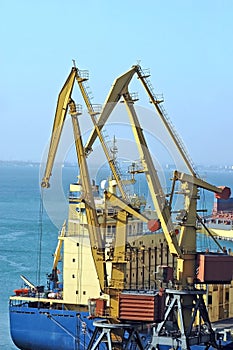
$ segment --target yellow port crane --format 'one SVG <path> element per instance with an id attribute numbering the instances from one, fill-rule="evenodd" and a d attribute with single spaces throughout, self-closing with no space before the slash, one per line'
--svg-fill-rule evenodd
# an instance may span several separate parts
<path id="1" fill-rule="evenodd" d="M 166 117 L 162 107 L 160 105 L 161 101 L 157 99 L 147 81 L 148 76 L 144 74 L 140 66 L 136 65 L 115 80 L 106 99 L 102 113 L 100 115 L 96 124 L 99 130 L 103 128 L 108 118 L 120 99 L 123 98 L 126 106 L 141 161 L 143 165 L 150 193 L 164 233 L 169 246 L 169 250 L 171 254 L 175 254 L 180 260 L 178 271 L 178 280 L 184 287 L 187 282 L 187 278 L 195 276 L 195 268 L 194 257 L 190 263 L 190 257 L 184 260 L 184 254 L 196 254 L 196 221 L 197 217 L 196 210 L 196 204 L 198 196 L 198 188 L 202 188 L 224 196 L 226 192 L 229 195 L 228 189 L 214 186 L 198 178 L 191 160 L 177 133 L 173 129 L 171 124 Z M 141 125 L 134 108 L 134 103 L 128 90 L 128 86 L 135 72 L 142 83 L 152 102 L 155 107 L 158 114 L 172 138 L 184 161 L 191 174 L 191 175 L 178 172 L 174 172 L 174 184 L 178 179 L 181 183 L 185 194 L 185 186 L 187 189 L 185 198 L 185 207 L 188 217 L 186 216 L 187 225 L 183 224 L 178 240 L 176 232 L 172 222 L 171 213 L 171 204 L 168 203 L 152 160 Z M 90 151 L 95 140 L 98 136 L 96 128 L 94 128 L 86 144 L 85 149 Z M 187 259 L 187 266 L 181 266 Z M 174 196 L 172 192 L 171 198 Z"/>
<path id="2" fill-rule="evenodd" d="M 41 186 L 47 188 L 49 187 L 49 180 L 52 173 L 52 170 L 56 154 L 63 128 L 68 109 L 69 107 L 72 120 L 73 130 L 77 156 L 80 169 L 80 176 L 84 191 L 84 199 L 90 239 L 92 253 L 98 276 L 101 291 L 104 291 L 107 286 L 107 275 L 105 266 L 104 249 L 97 217 L 90 179 L 83 147 L 79 124 L 77 119 L 78 111 L 74 102 L 71 97 L 72 92 L 75 80 L 77 77 L 78 71 L 76 67 L 73 67 L 59 95 L 57 105 L 52 132 L 49 150 L 48 152 L 46 166 L 43 179 L 42 180 Z M 60 240 L 57 247 L 57 251 L 61 251 L 61 240 Z M 56 268 L 57 259 L 55 259 L 54 265 Z M 64 235 L 64 225 L 63 227 L 63 237 Z"/>
<path id="3" fill-rule="evenodd" d="M 137 65 L 115 80 L 106 101 L 104 110 L 100 116 L 97 123 L 98 128 L 101 129 L 106 123 L 110 113 L 105 111 L 112 111 L 122 96 L 126 106 L 135 139 L 144 170 L 152 200 L 156 211 L 169 248 L 169 252 L 177 257 L 176 288 L 165 291 L 169 299 L 168 303 L 168 307 L 163 320 L 153 330 L 153 335 L 150 348 L 154 349 L 161 345 L 165 345 L 174 346 L 174 341 L 172 333 L 168 330 L 164 331 L 169 318 L 176 318 L 177 322 L 174 323 L 177 328 L 176 339 L 177 344 L 183 349 L 187 349 L 192 345 L 205 344 L 207 348 L 211 345 L 216 346 L 214 333 L 211 326 L 206 308 L 203 299 L 204 291 L 195 289 L 197 262 L 196 235 L 197 209 L 198 189 L 201 188 L 217 193 L 224 198 L 228 198 L 231 191 L 227 188 L 220 188 L 212 185 L 198 178 L 195 171 L 192 163 L 181 141 L 178 136 L 174 131 L 163 110 L 159 105 L 161 101 L 157 100 L 140 66 Z M 173 189 L 170 198 L 170 204 L 167 200 L 162 188 L 147 145 L 140 123 L 133 105 L 134 103 L 128 90 L 128 86 L 134 74 L 135 72 L 143 85 L 172 139 L 191 174 L 181 173 L 175 170 L 173 181 Z M 184 205 L 183 216 L 180 223 L 180 234 L 178 235 L 172 221 L 171 204 L 177 180 L 181 183 L 181 189 L 184 196 Z M 201 328 L 201 324 L 204 323 L 208 330 L 204 334 L 200 331 L 193 333 L 194 322 L 199 311 L 199 331 Z M 94 142 L 98 135 L 95 129 L 94 129 L 86 145 L 86 149 L 90 151 Z M 230 264 L 229 268 L 232 269 L 232 258 L 228 259 Z M 119 279 L 121 279 L 122 271 L 119 271 Z"/>

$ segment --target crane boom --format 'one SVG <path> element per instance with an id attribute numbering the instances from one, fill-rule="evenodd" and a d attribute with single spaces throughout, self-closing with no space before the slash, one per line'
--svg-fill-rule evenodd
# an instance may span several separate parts
<path id="1" fill-rule="evenodd" d="M 181 258 L 182 254 L 175 234 L 175 230 L 172 223 L 170 211 L 162 188 L 155 168 L 148 147 L 141 127 L 131 100 L 129 94 L 125 94 L 123 95 L 125 102 L 135 140 L 137 145 L 140 157 L 143 162 L 144 170 L 152 200 L 154 205 L 164 233 L 170 249 L 171 254 L 175 254 Z"/>
<path id="2" fill-rule="evenodd" d="M 176 146 L 185 163 L 191 174 L 195 176 L 195 172 L 194 167 L 190 158 L 179 136 L 172 126 L 171 122 L 168 119 L 165 115 L 164 110 L 160 105 L 161 101 L 156 98 L 150 87 L 150 85 L 147 80 L 147 76 L 144 75 L 142 70 L 140 66 L 139 65 L 135 65 L 134 67 L 139 79 L 140 79 L 146 91 L 150 98 L 151 103 L 153 104 L 158 114 L 167 130 L 169 134 Z"/>
<path id="3" fill-rule="evenodd" d="M 68 109 L 69 106 L 72 119 L 73 129 L 77 155 L 80 171 L 80 175 L 85 193 L 85 205 L 91 249 L 97 273 L 99 280 L 100 288 L 103 292 L 107 285 L 107 277 L 105 264 L 103 243 L 101 239 L 101 234 L 96 212 L 88 170 L 78 122 L 77 117 L 77 113 L 75 104 L 71 97 L 75 79 L 77 75 L 77 68 L 73 67 L 59 95 L 57 105 L 54 121 L 50 144 L 44 176 L 42 180 L 41 186 L 47 188 L 49 187 L 49 180 L 51 175 L 54 162 L 63 127 Z M 57 263 L 58 254 L 54 261 L 55 266 Z M 58 249 L 60 249 L 62 245 L 58 244 Z"/>
<path id="4" fill-rule="evenodd" d="M 117 103 L 120 99 L 123 93 L 127 91 L 128 89 L 128 85 L 130 82 L 132 78 L 135 73 L 135 69 L 133 66 L 132 68 L 122 75 L 115 80 L 105 101 L 103 109 L 101 113 L 97 122 L 97 124 L 98 130 L 102 131 L 101 130 L 106 122 L 110 114 L 111 114 Z M 96 128 L 94 128 L 86 144 L 85 148 L 87 153 L 91 151 L 92 150 L 92 146 L 98 136 L 98 134 Z"/>
<path id="5" fill-rule="evenodd" d="M 58 98 L 56 111 L 54 121 L 52 132 L 48 154 L 46 166 L 43 179 L 42 178 L 41 186 L 47 188 L 49 187 L 49 180 L 51 175 L 54 162 L 57 150 L 61 135 L 65 120 L 68 106 L 68 103 L 71 96 L 74 84 L 76 73 L 76 68 L 72 66 L 72 69 L 60 93 Z"/>
<path id="6" fill-rule="evenodd" d="M 87 219 L 91 249 L 97 273 L 99 280 L 101 291 L 104 291 L 107 285 L 107 277 L 105 261 L 104 254 L 104 245 L 101 238 L 101 234 L 95 207 L 94 197 L 93 196 L 90 178 L 85 155 L 81 134 L 77 117 L 75 107 L 74 100 L 68 105 L 70 105 L 74 136 L 75 142 L 76 150 L 80 172 L 81 181 L 84 192 L 84 199 Z"/>
<path id="7" fill-rule="evenodd" d="M 225 187 L 218 187 L 207 182 L 201 179 L 194 176 L 177 171 L 174 172 L 174 177 L 178 180 L 184 182 L 184 181 L 194 184 L 200 188 L 202 188 L 220 195 L 224 193 L 224 190 L 228 191 L 227 189 L 229 188 Z M 227 194 L 230 196 L 230 193 Z"/>
<path id="8" fill-rule="evenodd" d="M 102 112 L 98 120 L 97 125 L 98 129 L 101 130 L 106 122 L 110 114 L 122 96 L 124 97 L 130 117 L 133 126 L 133 130 L 136 142 L 139 148 L 139 152 L 145 166 L 148 183 L 155 207 L 159 215 L 162 227 L 166 231 L 165 235 L 170 247 L 171 253 L 182 257 L 182 253 L 178 245 L 178 243 L 172 223 L 169 208 L 166 204 L 165 196 L 162 189 L 155 169 L 151 157 L 147 148 L 146 142 L 134 109 L 133 109 L 128 90 L 128 86 L 133 76 L 138 70 L 138 66 L 134 66 L 128 71 L 115 80 L 107 98 Z M 98 134 L 95 128 L 90 136 L 85 148 L 88 151 L 90 151 L 94 142 L 98 135 Z"/>
<path id="9" fill-rule="evenodd" d="M 163 123 L 168 131 L 169 134 L 175 144 L 187 167 L 192 175 L 196 175 L 194 167 L 190 158 L 182 142 L 177 133 L 173 128 L 171 123 L 165 115 L 164 110 L 160 105 L 161 101 L 156 98 L 152 91 L 145 75 L 144 75 L 140 65 L 134 65 L 130 70 L 115 80 L 108 96 L 104 105 L 104 108 L 98 120 L 98 126 L 101 131 L 102 126 L 103 127 L 116 104 L 120 99 L 122 95 L 128 91 L 128 86 L 134 74 L 136 73 L 148 95 L 156 110 Z M 92 133 L 89 138 L 85 148 L 87 152 L 91 151 L 93 143 L 98 135 L 94 129 Z"/>

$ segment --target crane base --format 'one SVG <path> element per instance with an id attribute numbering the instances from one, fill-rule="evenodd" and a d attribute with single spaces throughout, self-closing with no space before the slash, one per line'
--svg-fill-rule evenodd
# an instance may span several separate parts
<path id="1" fill-rule="evenodd" d="M 109 323 L 105 320 L 106 321 L 97 321 L 93 323 L 95 329 L 93 334 L 90 340 L 87 350 L 93 350 L 97 349 L 100 345 L 104 343 L 106 347 L 106 349 L 110 350 L 115 349 L 122 349 L 126 350 L 132 349 L 132 343 L 135 349 L 144 350 L 145 348 L 142 342 L 139 334 L 139 330 L 136 324 L 129 324 L 131 323 L 123 324 L 113 324 Z"/>
<path id="2" fill-rule="evenodd" d="M 153 327 L 153 333 L 151 343 L 149 347 L 149 350 L 159 349 L 159 345 L 167 345 L 174 349 L 180 348 L 182 350 L 189 350 L 191 346 L 196 345 L 205 346 L 206 350 L 211 346 L 217 348 L 214 332 L 211 325 L 206 307 L 203 298 L 205 291 L 197 290 L 174 290 L 166 289 L 167 298 L 166 302 L 167 306 L 163 321 Z M 198 324 L 196 324 L 197 318 L 198 316 Z"/>

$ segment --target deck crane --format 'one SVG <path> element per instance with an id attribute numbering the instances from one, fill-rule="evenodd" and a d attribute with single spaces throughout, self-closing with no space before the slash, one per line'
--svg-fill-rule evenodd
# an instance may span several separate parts
<path id="1" fill-rule="evenodd" d="M 58 146 L 63 128 L 68 108 L 69 101 L 72 93 L 73 88 L 76 75 L 76 69 L 77 68 L 73 67 L 64 85 L 59 94 L 57 104 L 52 132 L 51 136 L 49 149 L 47 158 L 46 167 L 44 172 L 44 176 L 41 183 L 41 188 L 47 188 L 50 186 L 49 181 L 52 174 L 52 170 Z"/>
<path id="2" fill-rule="evenodd" d="M 92 254 L 99 280 L 101 292 L 105 292 L 107 285 L 107 276 L 105 260 L 105 248 L 102 240 L 100 228 L 98 221 L 95 205 L 89 173 L 87 165 L 86 157 L 83 146 L 81 133 L 77 117 L 78 113 L 76 109 L 76 106 L 73 100 L 69 101 L 70 112 L 72 119 L 73 128 L 76 150 L 80 172 L 81 181 L 84 192 L 83 196 L 83 200 L 85 204 L 89 235 Z"/>
<path id="3" fill-rule="evenodd" d="M 86 162 L 86 157 L 83 150 L 84 150 L 77 117 L 79 113 L 74 102 L 71 97 L 72 92 L 76 76 L 77 76 L 77 68 L 73 67 L 59 95 L 57 105 L 49 150 L 47 157 L 47 161 L 43 179 L 41 184 L 42 188 L 49 188 L 49 180 L 52 173 L 52 170 L 56 154 L 65 120 L 68 109 L 69 107 L 72 120 L 74 136 L 79 167 L 80 167 L 80 175 L 84 190 L 84 199 L 90 238 L 92 254 L 99 280 L 100 288 L 103 292 L 107 286 L 107 277 L 105 265 L 104 250 L 100 229 L 98 222 L 95 206 L 89 174 Z M 57 248 L 59 251 L 61 248 L 61 241 L 60 241 Z M 63 236 L 64 234 L 64 226 L 63 228 Z M 57 261 L 54 264 L 56 265 Z"/>
<path id="4" fill-rule="evenodd" d="M 100 141 L 102 147 L 111 170 L 120 192 L 122 198 L 121 199 L 112 193 L 105 191 L 105 199 L 110 203 L 114 203 L 113 205 L 122 209 L 117 213 L 116 228 L 116 237 L 114 253 L 112 263 L 111 282 L 109 287 L 105 291 L 110 297 L 110 303 L 111 317 L 117 319 L 119 308 L 119 291 L 124 288 L 125 272 L 126 263 L 125 258 L 126 229 L 127 225 L 127 218 L 129 214 L 139 219 L 144 222 L 148 223 L 149 219 L 130 206 L 124 187 L 124 181 L 122 180 L 114 157 L 111 156 L 101 131 L 104 124 L 99 124 L 95 117 L 96 113 L 91 102 L 84 84 L 86 78 L 83 78 L 77 69 L 76 79 L 77 81 L 88 111 L 94 126 L 94 132 Z M 128 83 L 132 77 L 133 70 L 131 70 L 115 81 L 115 88 L 109 93 L 101 113 L 101 120 L 106 120 L 111 113 L 122 94 L 126 91 Z M 87 156 L 91 149 L 90 150 L 87 145 L 85 152 Z M 92 140 L 92 136 L 90 136 L 88 144 Z"/>
<path id="5" fill-rule="evenodd" d="M 104 109 L 97 122 L 99 129 L 103 127 L 120 97 L 123 97 L 130 120 L 136 142 L 143 166 L 151 196 L 166 239 L 168 244 L 170 253 L 177 257 L 177 287 L 172 289 L 166 289 L 166 293 L 168 297 L 168 306 L 163 321 L 158 324 L 153 330 L 153 335 L 150 349 L 158 348 L 160 345 L 179 346 L 184 350 L 189 349 L 191 345 L 197 345 L 204 344 L 207 348 L 211 345 L 216 346 L 215 336 L 211 326 L 206 308 L 203 299 L 204 291 L 195 289 L 197 260 L 196 239 L 196 229 L 198 189 L 202 188 L 216 193 L 223 198 L 228 198 L 231 191 L 227 188 L 221 188 L 213 186 L 197 177 L 192 164 L 181 142 L 168 121 L 159 105 L 160 101 L 156 100 L 143 74 L 140 66 L 133 66 L 130 70 L 117 79 L 115 81 L 106 101 Z M 172 221 L 171 208 L 172 203 L 167 201 L 161 185 L 155 168 L 140 124 L 130 95 L 128 90 L 128 86 L 135 72 L 141 81 L 155 107 L 157 112 L 162 119 L 191 174 L 191 175 L 175 171 L 174 176 L 173 192 L 177 181 L 181 182 L 181 188 L 184 195 L 184 205 L 183 216 L 180 221 L 180 233 L 178 238 Z M 95 129 L 94 129 L 86 145 L 87 151 L 91 150 L 93 143 L 98 135 Z M 194 322 L 199 312 L 199 326 L 194 330 Z M 172 319 L 172 329 L 166 328 Z M 119 88 L 119 82 L 121 82 L 123 88 Z M 202 322 L 205 326 L 203 329 Z M 172 192 L 171 201 L 173 196 Z"/>

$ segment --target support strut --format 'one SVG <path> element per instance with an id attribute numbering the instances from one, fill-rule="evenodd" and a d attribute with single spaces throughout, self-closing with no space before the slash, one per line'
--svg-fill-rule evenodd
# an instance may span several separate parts
<path id="1" fill-rule="evenodd" d="M 134 349 L 138 348 L 139 350 L 143 350 L 146 348 L 142 343 L 139 333 L 139 327 L 142 325 L 128 324 L 112 324 L 105 321 L 97 321 L 93 323 L 95 329 L 89 343 L 87 350 L 95 350 L 100 344 L 104 342 L 106 346 L 107 350 L 117 349 L 121 349 L 128 350 L 133 348 Z"/>
<path id="2" fill-rule="evenodd" d="M 203 298 L 204 290 L 172 290 L 166 289 L 167 298 L 166 303 L 168 305 L 162 322 L 158 323 L 156 327 L 153 328 L 152 340 L 149 349 L 150 350 L 158 349 L 160 345 L 167 345 L 174 349 L 180 348 L 182 350 L 189 350 L 192 345 L 200 345 L 205 346 L 207 350 L 211 345 L 216 348 L 218 347 L 215 338 L 215 334 L 213 330 L 209 319 L 208 314 Z M 185 320 L 184 315 L 188 310 L 189 314 L 189 321 Z"/>

